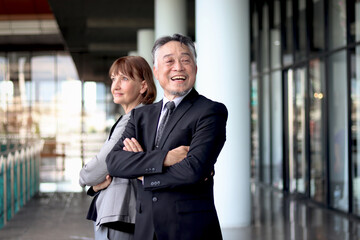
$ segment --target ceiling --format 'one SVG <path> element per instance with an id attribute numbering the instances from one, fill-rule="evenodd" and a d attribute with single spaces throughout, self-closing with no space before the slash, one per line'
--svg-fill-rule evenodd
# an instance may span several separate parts
<path id="1" fill-rule="evenodd" d="M 87 81 L 104 81 L 108 79 L 108 70 L 114 60 L 119 57 L 127 55 L 131 51 L 137 51 L 137 30 L 142 29 L 154 29 L 154 0 L 35 0 L 0 0 L 0 51 L 11 51 L 64 50 L 69 51 L 73 59 L 79 74 L 80 79 Z M 195 26 L 194 22 L 195 14 L 195 0 L 186 0 L 188 11 L 188 35 L 194 39 Z M 33 33 L 14 33 L 21 30 L 21 24 L 27 24 L 32 21 Z M 7 29 L 9 33 L 1 34 L 4 30 L 3 23 L 8 23 Z M 20 27 L 16 28 L 14 22 L 19 23 Z M 57 23 L 55 27 L 51 25 L 51 21 Z M 45 26 L 49 26 L 47 30 Z"/>
<path id="2" fill-rule="evenodd" d="M 122 56 L 128 55 L 129 51 L 137 51 L 137 31 L 140 29 L 154 29 L 154 0 L 105 0 L 101 1 L 95 0 L 48 0 L 50 6 L 58 24 L 67 48 L 70 52 L 73 58 L 79 73 L 81 79 L 96 81 L 104 81 L 107 77 L 108 70 L 114 60 Z M 190 33 L 194 32 L 194 11 L 195 0 L 188 0 L 189 18 L 188 24 Z"/>

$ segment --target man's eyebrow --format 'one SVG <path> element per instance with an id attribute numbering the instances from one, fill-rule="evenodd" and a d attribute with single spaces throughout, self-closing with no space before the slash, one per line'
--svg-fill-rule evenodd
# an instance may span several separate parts
<path id="1" fill-rule="evenodd" d="M 167 54 L 163 56 L 163 59 L 169 57 L 173 55 L 174 54 Z"/>
<path id="2" fill-rule="evenodd" d="M 186 52 L 185 52 L 180 55 L 186 55 L 190 57 L 191 57 L 190 53 Z"/>
<path id="3" fill-rule="evenodd" d="M 186 52 L 182 52 L 184 53 L 181 53 L 181 55 L 185 55 L 191 57 L 190 53 Z M 163 59 L 174 55 L 172 54 L 167 54 L 163 56 Z"/>

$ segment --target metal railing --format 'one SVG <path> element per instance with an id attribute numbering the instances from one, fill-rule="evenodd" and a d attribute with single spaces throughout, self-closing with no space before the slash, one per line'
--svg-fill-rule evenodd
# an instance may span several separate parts
<path id="1" fill-rule="evenodd" d="M 13 138 L 9 138 L 5 139 L 1 139 L 0 164 L 0 229 L 24 206 L 27 201 L 39 191 L 39 178 L 40 153 L 44 144 L 41 140 L 27 139 L 25 143 Z"/>

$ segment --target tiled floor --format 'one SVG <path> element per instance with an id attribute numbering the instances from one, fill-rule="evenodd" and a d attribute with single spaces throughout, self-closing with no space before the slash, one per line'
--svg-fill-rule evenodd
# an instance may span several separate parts
<path id="1" fill-rule="evenodd" d="M 234 229 L 223 229 L 224 240 L 356 240 L 360 239 L 360 220 L 350 218 L 345 215 L 329 210 L 320 208 L 301 199 L 290 198 L 277 191 L 272 191 L 264 187 L 254 186 L 252 194 L 252 208 L 253 222 L 251 226 Z M 75 174 L 75 179 L 71 179 L 71 174 L 47 171 L 42 171 L 42 193 L 30 200 L 0 232 L 0 239 L 13 240 L 54 240 L 77 239 L 89 240 L 93 238 L 92 222 L 84 220 L 91 200 L 77 185 L 77 178 Z M 71 171 L 76 173 L 80 169 L 77 163 Z"/>

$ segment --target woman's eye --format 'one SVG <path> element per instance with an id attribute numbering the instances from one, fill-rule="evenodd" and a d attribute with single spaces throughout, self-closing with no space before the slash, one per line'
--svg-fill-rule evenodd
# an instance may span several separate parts
<path id="1" fill-rule="evenodd" d="M 122 80 L 125 81 L 127 81 L 129 79 L 125 77 L 124 76 Z"/>

